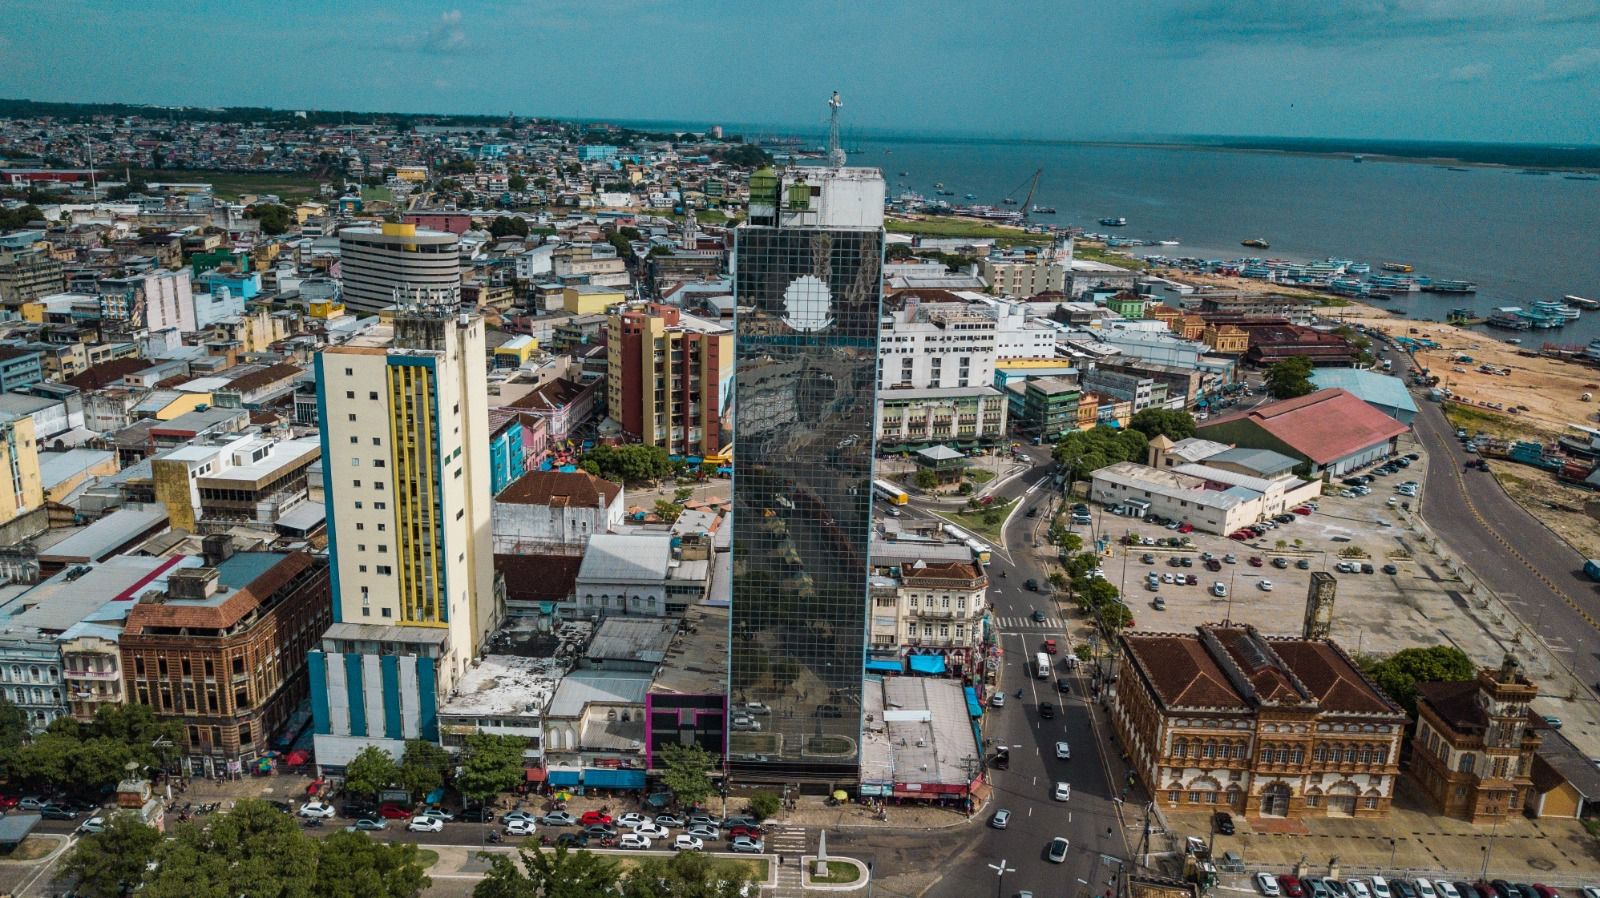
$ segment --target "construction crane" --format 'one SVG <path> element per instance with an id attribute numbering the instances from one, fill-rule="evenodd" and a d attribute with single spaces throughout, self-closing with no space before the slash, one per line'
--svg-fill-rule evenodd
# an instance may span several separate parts
<path id="1" fill-rule="evenodd" d="M 1006 204 L 1015 204 L 1015 194 L 1023 189 L 1023 185 L 1027 186 L 1026 198 L 1023 202 L 1021 211 L 1024 224 L 1028 222 L 1033 205 L 1033 200 L 1036 194 L 1038 184 L 1043 172 L 1041 167 L 1034 172 L 1032 176 L 1007 193 L 1005 200 Z"/>

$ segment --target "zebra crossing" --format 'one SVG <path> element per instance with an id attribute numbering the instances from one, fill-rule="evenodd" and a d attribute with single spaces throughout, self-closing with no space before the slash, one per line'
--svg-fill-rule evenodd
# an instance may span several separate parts
<path id="1" fill-rule="evenodd" d="M 801 858 L 809 848 L 805 827 L 785 824 L 769 831 L 766 837 L 766 851 L 772 861 L 776 861 L 781 857 L 783 863 L 776 868 L 774 888 L 769 892 L 775 898 L 802 898 L 806 893 L 802 883 Z"/>
<path id="2" fill-rule="evenodd" d="M 1063 630 L 1066 625 L 1065 621 L 1052 615 L 1048 615 L 1041 621 L 1034 621 L 1031 616 L 998 616 L 991 619 L 1000 630 Z"/>

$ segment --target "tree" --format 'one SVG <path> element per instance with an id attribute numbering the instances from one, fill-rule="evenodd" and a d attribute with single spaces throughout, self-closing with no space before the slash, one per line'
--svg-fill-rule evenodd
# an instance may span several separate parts
<path id="1" fill-rule="evenodd" d="M 694 496 L 694 487 L 682 487 L 675 490 L 673 501 L 678 504 L 685 504 Z"/>
<path id="2" fill-rule="evenodd" d="M 467 736 L 460 770 L 455 784 L 464 796 L 484 804 L 496 794 L 512 789 L 524 779 L 523 751 L 527 743 L 525 737 L 479 732 Z"/>
<path id="3" fill-rule="evenodd" d="M 535 894 L 547 898 L 586 898 L 611 892 L 618 882 L 618 865 L 609 858 L 587 851 L 569 852 L 565 846 L 558 846 L 550 852 L 541 848 L 521 848 L 520 854 Z M 506 895 L 480 896 L 475 893 L 473 898 L 519 898 L 518 894 Z"/>
<path id="4" fill-rule="evenodd" d="M 740 863 L 707 855 L 701 852 L 680 852 L 669 858 L 653 857 L 642 860 L 628 872 L 621 889 L 622 898 L 741 898 L 754 880 L 750 868 Z"/>
<path id="5" fill-rule="evenodd" d="M 681 506 L 664 499 L 657 499 L 654 504 L 654 512 L 663 522 L 672 523 L 676 521 L 682 512 Z"/>
<path id="6" fill-rule="evenodd" d="M 687 745 L 676 744 L 666 746 L 662 753 L 663 765 L 662 781 L 673 794 L 681 806 L 697 806 L 715 791 L 711 776 L 714 760 L 702 747 L 693 744 Z"/>
<path id="7" fill-rule="evenodd" d="M 14 230 L 27 227 L 30 223 L 43 220 L 43 214 L 39 208 L 31 203 L 12 209 L 0 209 L 0 230 Z"/>
<path id="8" fill-rule="evenodd" d="M 309 840 L 320 848 L 314 895 L 318 898 L 416 898 L 432 884 L 419 859 L 417 845 L 410 843 L 384 843 L 373 839 L 365 833 L 337 832 L 322 840 Z"/>
<path id="9" fill-rule="evenodd" d="M 398 782 L 414 796 L 423 796 L 443 786 L 453 763 L 449 753 L 438 745 L 427 740 L 411 739 L 406 742 L 397 777 Z"/>
<path id="10" fill-rule="evenodd" d="M 1129 428 L 1140 432 L 1148 439 L 1152 439 L 1159 434 L 1175 441 L 1195 436 L 1196 424 L 1192 415 L 1182 410 L 1155 408 L 1147 408 L 1135 414 L 1130 421 Z"/>
<path id="11" fill-rule="evenodd" d="M 259 203 L 246 208 L 246 217 L 260 221 L 262 233 L 270 236 L 284 234 L 288 229 L 293 212 L 287 207 L 282 205 L 269 203 Z"/>
<path id="12" fill-rule="evenodd" d="M 1268 367 L 1265 377 L 1268 392 L 1274 399 L 1285 399 L 1299 397 L 1313 392 L 1315 388 L 1309 379 L 1314 367 L 1309 359 L 1296 356 L 1274 363 Z"/>
<path id="13" fill-rule="evenodd" d="M 491 222 L 488 231 L 494 238 L 499 239 L 509 236 L 517 236 L 526 237 L 530 231 L 527 221 L 521 217 L 509 216 L 496 216 Z"/>
<path id="14" fill-rule="evenodd" d="M 616 251 L 619 257 L 625 260 L 633 258 L 633 249 L 629 240 L 619 232 L 612 232 L 607 237 L 608 241 Z"/>
<path id="15" fill-rule="evenodd" d="M 519 869 L 515 861 L 505 854 L 483 852 L 478 855 L 489 863 L 489 869 L 473 889 L 472 898 L 539 898 L 538 889 L 533 880 Z M 565 845 L 556 850 L 565 852 Z"/>
<path id="16" fill-rule="evenodd" d="M 1119 462 L 1142 459 L 1148 445 L 1144 434 L 1135 430 L 1118 430 L 1102 424 L 1091 429 L 1068 433 L 1059 441 L 1053 452 L 1053 457 L 1057 464 L 1070 470 L 1073 480 L 1089 480 L 1093 471 Z"/>
<path id="17" fill-rule="evenodd" d="M 393 786 L 399 779 L 399 768 L 390 753 L 375 745 L 369 745 L 360 751 L 345 768 L 345 788 L 355 794 L 375 797 L 380 792 Z"/>
<path id="18" fill-rule="evenodd" d="M 508 178 L 508 188 L 514 192 L 521 192 L 525 190 L 528 184 L 526 177 L 519 175 L 513 175 Z"/>
<path id="19" fill-rule="evenodd" d="M 935 472 L 927 468 L 918 468 L 913 476 L 913 482 L 916 487 L 923 490 L 931 490 L 937 487 L 939 481 Z"/>
<path id="20" fill-rule="evenodd" d="M 755 792 L 750 798 L 748 803 L 750 812 L 758 821 L 767 819 L 775 815 L 780 810 L 780 803 L 778 797 L 769 792 Z"/>
<path id="21" fill-rule="evenodd" d="M 1003 516 L 1000 510 L 991 507 L 985 510 L 982 515 L 981 519 L 984 525 L 989 527 L 993 527 L 1001 523 Z"/>
<path id="22" fill-rule="evenodd" d="M 75 847 L 64 863 L 64 872 L 77 881 L 76 893 L 87 898 L 119 898 L 143 880 L 163 838 L 160 832 L 125 815 L 113 815 L 102 832 L 86 836 Z"/>
<path id="23" fill-rule="evenodd" d="M 1409 647 L 1383 659 L 1364 658 L 1361 666 L 1372 680 L 1411 715 L 1416 716 L 1417 685 L 1426 682 L 1459 682 L 1474 679 L 1478 669 L 1469 656 L 1454 646 Z"/>

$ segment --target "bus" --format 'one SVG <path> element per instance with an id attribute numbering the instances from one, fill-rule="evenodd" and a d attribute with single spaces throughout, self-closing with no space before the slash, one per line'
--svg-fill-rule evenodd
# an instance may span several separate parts
<path id="1" fill-rule="evenodd" d="M 1036 677 L 1040 679 L 1047 679 L 1050 674 L 1051 666 L 1049 656 L 1043 652 L 1038 652 L 1035 659 L 1036 673 Z"/>
<path id="2" fill-rule="evenodd" d="M 909 499 L 909 495 L 886 480 L 873 480 L 874 494 L 891 505 L 896 506 L 906 505 Z"/>

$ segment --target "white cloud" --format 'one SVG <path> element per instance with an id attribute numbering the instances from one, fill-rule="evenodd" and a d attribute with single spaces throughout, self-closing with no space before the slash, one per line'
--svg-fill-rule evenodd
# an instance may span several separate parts
<path id="1" fill-rule="evenodd" d="M 445 11 L 425 29 L 395 36 L 383 43 L 388 49 L 417 51 L 436 54 L 456 54 L 472 50 L 473 46 L 463 26 L 463 17 L 460 9 Z"/>
<path id="2" fill-rule="evenodd" d="M 1491 66 L 1486 63 L 1470 63 L 1453 68 L 1446 73 L 1446 80 L 1457 83 L 1481 82 L 1487 79 L 1491 71 Z"/>
<path id="3" fill-rule="evenodd" d="M 1600 48 L 1586 47 L 1553 59 L 1533 80 L 1540 81 L 1562 81 L 1578 79 L 1600 73 Z"/>

